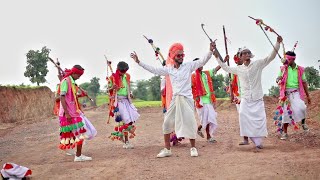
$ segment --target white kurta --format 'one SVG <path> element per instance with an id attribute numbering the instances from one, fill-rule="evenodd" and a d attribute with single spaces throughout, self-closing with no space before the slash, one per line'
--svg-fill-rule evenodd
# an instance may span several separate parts
<path id="1" fill-rule="evenodd" d="M 142 67 L 152 73 L 163 76 L 169 75 L 171 81 L 172 87 L 173 97 L 168 110 L 167 111 L 164 118 L 163 131 L 164 134 L 168 134 L 174 131 L 178 137 L 183 137 L 193 139 L 197 138 L 197 129 L 196 120 L 194 114 L 194 104 L 191 86 L 191 78 L 192 72 L 206 64 L 212 56 L 212 52 L 208 52 L 204 57 L 197 61 L 193 61 L 181 64 L 179 68 L 169 67 L 164 67 L 156 68 L 141 62 L 138 64 Z"/>
<path id="2" fill-rule="evenodd" d="M 291 93 L 288 95 L 287 96 L 290 102 L 291 106 L 292 114 L 292 118 L 293 118 L 295 122 L 299 122 L 303 119 L 305 119 L 306 115 L 306 110 L 307 106 L 306 106 L 304 101 L 300 99 L 300 93 L 298 92 L 293 92 L 295 93 Z M 291 119 L 289 117 L 287 109 L 287 105 L 284 105 L 283 111 L 284 109 L 284 111 L 282 119 L 282 123 L 291 123 Z M 293 91 L 295 89 L 290 89 L 289 92 Z"/>
<path id="3" fill-rule="evenodd" d="M 200 67 L 204 66 L 209 60 L 212 56 L 212 52 L 208 52 L 201 60 L 182 63 L 179 68 L 175 68 L 172 66 L 167 67 L 167 66 L 156 68 L 152 66 L 146 64 L 140 61 L 139 65 L 150 72 L 155 74 L 157 75 L 164 76 L 169 75 L 171 82 L 172 86 L 173 98 L 175 97 L 173 96 L 179 95 L 184 96 L 188 98 L 193 99 L 192 91 L 191 86 L 191 78 L 192 72 L 193 72 Z"/>
<path id="4" fill-rule="evenodd" d="M 270 55 L 263 59 L 253 61 L 252 60 L 248 66 L 244 65 L 245 64 L 235 67 L 230 67 L 225 64 L 218 59 L 218 62 L 221 68 L 230 73 L 238 75 L 239 79 L 241 83 L 241 100 L 239 112 L 240 134 L 241 136 L 256 137 L 260 137 L 267 136 L 266 117 L 263 99 L 263 94 L 261 80 L 262 71 L 275 57 L 280 47 L 280 43 L 276 43 L 275 48 Z"/>

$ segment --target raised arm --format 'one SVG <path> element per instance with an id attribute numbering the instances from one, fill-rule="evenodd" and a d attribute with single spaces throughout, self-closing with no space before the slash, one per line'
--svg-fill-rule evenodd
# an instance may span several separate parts
<path id="1" fill-rule="evenodd" d="M 229 73 L 236 74 L 238 74 L 237 67 L 230 67 L 228 66 L 218 58 L 218 57 L 215 53 L 215 57 L 220 67 L 225 71 Z M 225 59 L 229 59 L 229 58 L 228 54 L 225 58 Z"/>
<path id="2" fill-rule="evenodd" d="M 213 43 L 210 43 L 210 50 L 204 57 L 197 61 L 190 62 L 191 66 L 191 71 L 194 71 L 200 67 L 202 67 L 208 62 L 211 57 L 213 52 L 215 51 L 216 47 L 216 46 L 215 42 L 211 42 Z"/>
<path id="3" fill-rule="evenodd" d="M 283 37 L 279 36 L 278 35 L 277 40 L 276 44 L 275 44 L 273 49 L 270 55 L 265 58 L 261 60 L 258 60 L 261 62 L 259 62 L 262 68 L 266 67 L 272 60 L 274 60 L 280 48 L 280 43 L 282 42 L 282 38 Z"/>
<path id="4" fill-rule="evenodd" d="M 207 53 L 204 57 L 197 61 L 194 61 L 190 62 L 191 66 L 191 71 L 194 71 L 200 67 L 202 67 L 208 62 L 212 55 L 212 51 L 211 51 Z"/>
<path id="5" fill-rule="evenodd" d="M 137 52 L 132 52 L 134 53 L 130 53 L 132 54 L 130 55 L 133 60 L 146 70 L 152 73 L 157 75 L 164 76 L 169 74 L 168 71 L 168 67 L 154 68 L 156 67 L 151 66 L 141 62 L 138 57 L 136 53 Z"/>

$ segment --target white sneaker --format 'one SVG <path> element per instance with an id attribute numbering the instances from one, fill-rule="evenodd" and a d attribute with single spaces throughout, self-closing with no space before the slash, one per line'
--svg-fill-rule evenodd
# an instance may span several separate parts
<path id="1" fill-rule="evenodd" d="M 75 151 L 73 149 L 69 149 L 65 151 L 66 153 L 66 155 L 71 156 L 75 155 Z"/>
<path id="2" fill-rule="evenodd" d="M 191 157 L 197 157 L 198 155 L 197 149 L 194 147 L 193 147 L 190 149 Z"/>
<path id="3" fill-rule="evenodd" d="M 165 148 L 164 149 L 163 148 L 157 156 L 159 158 L 168 157 L 172 155 L 171 149 L 167 150 L 169 149 Z"/>
<path id="4" fill-rule="evenodd" d="M 133 145 L 128 142 L 126 142 L 123 146 L 124 149 L 133 149 L 135 147 Z"/>
<path id="5" fill-rule="evenodd" d="M 92 160 L 92 158 L 84 155 L 83 155 L 82 155 L 78 157 L 76 156 L 75 155 L 74 162 L 90 161 Z"/>

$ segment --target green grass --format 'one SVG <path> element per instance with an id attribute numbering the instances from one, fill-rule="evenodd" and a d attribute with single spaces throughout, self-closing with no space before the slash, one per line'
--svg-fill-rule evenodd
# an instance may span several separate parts
<path id="1" fill-rule="evenodd" d="M 146 101 L 138 99 L 134 99 L 133 102 L 134 106 L 138 108 L 147 107 L 160 107 L 161 105 L 161 101 Z M 100 105 L 107 104 L 109 101 L 109 97 L 106 95 L 98 95 L 96 100 L 97 106 L 102 106 Z"/>
<path id="2" fill-rule="evenodd" d="M 133 101 L 134 106 L 138 108 L 149 107 L 160 107 L 161 105 L 161 101 L 143 101 L 139 100 L 141 101 Z"/>
<path id="3" fill-rule="evenodd" d="M 108 95 L 98 95 L 96 99 L 97 106 L 104 105 L 102 104 L 107 104 L 109 102 L 109 98 Z"/>

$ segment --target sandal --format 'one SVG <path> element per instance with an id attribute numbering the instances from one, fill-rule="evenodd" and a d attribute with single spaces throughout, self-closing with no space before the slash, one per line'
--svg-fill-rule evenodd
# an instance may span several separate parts
<path id="1" fill-rule="evenodd" d="M 200 137 L 204 138 L 204 136 L 201 130 L 198 130 L 197 133 Z"/>
<path id="2" fill-rule="evenodd" d="M 216 143 L 217 141 L 212 137 L 206 141 L 210 142 L 208 143 Z"/>

